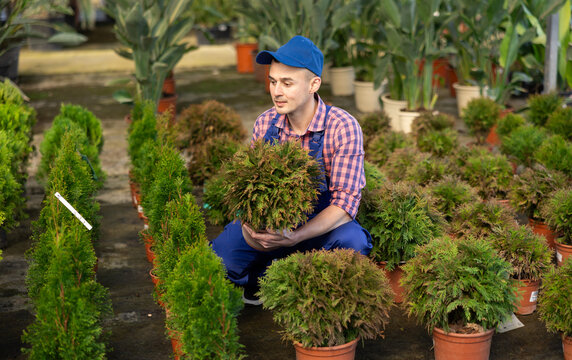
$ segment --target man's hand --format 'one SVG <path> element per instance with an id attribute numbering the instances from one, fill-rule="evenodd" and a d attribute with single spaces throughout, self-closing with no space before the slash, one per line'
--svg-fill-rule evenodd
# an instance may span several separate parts
<path id="1" fill-rule="evenodd" d="M 288 247 L 296 245 L 299 242 L 295 240 L 294 232 L 290 231 L 284 231 L 280 233 L 272 231 L 262 232 L 256 232 L 246 223 L 242 225 L 242 232 L 245 239 L 248 244 L 255 249 L 261 251 L 271 251 L 283 247 Z"/>

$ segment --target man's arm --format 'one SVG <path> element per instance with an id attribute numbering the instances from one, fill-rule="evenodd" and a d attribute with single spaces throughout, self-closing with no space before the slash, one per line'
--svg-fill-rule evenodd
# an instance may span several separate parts
<path id="1" fill-rule="evenodd" d="M 263 251 L 269 251 L 274 250 L 280 247 L 291 247 L 301 242 L 324 234 L 352 220 L 348 213 L 335 205 L 330 205 L 319 213 L 313 218 L 302 226 L 293 231 L 282 234 L 276 233 L 257 233 L 245 223 L 242 228 L 245 239 L 253 248 Z"/>

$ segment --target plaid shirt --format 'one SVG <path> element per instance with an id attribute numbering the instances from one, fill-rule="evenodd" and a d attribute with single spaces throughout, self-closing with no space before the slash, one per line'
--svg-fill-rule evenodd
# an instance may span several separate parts
<path id="1" fill-rule="evenodd" d="M 301 140 L 303 148 L 309 150 L 309 143 L 312 137 L 312 132 L 320 131 L 325 129 L 323 154 L 326 174 L 330 177 L 329 189 L 331 193 L 331 200 L 330 205 L 334 205 L 346 211 L 352 218 L 356 217 L 361 197 L 361 190 L 365 185 L 363 138 L 361 128 L 355 118 L 344 110 L 336 107 L 330 109 L 326 128 L 325 114 L 326 106 L 320 97 L 316 95 L 319 102 L 317 110 L 304 135 L 300 136 L 295 133 L 284 115 L 280 116 L 276 124 L 280 130 L 280 143 L 290 140 Z M 260 115 L 255 122 L 252 141 L 263 138 L 270 126 L 272 120 L 276 114 L 274 106 Z"/>

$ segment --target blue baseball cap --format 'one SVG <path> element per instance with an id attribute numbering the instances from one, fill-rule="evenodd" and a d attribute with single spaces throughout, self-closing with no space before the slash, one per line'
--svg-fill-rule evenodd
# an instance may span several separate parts
<path id="1" fill-rule="evenodd" d="M 256 57 L 256 62 L 259 64 L 270 64 L 274 59 L 286 65 L 294 67 L 305 68 L 309 70 L 318 76 L 321 76 L 324 58 L 322 53 L 310 39 L 299 35 L 296 35 L 276 51 L 275 52 L 267 51 L 261 51 Z"/>

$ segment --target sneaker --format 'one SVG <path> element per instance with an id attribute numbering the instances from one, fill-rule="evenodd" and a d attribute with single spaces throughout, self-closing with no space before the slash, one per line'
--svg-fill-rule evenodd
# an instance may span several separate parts
<path id="1" fill-rule="evenodd" d="M 258 289 L 254 289 L 250 287 L 244 287 L 243 290 L 242 299 L 243 303 L 250 305 L 257 306 L 258 306 L 262 305 L 262 301 L 255 295 Z"/>

